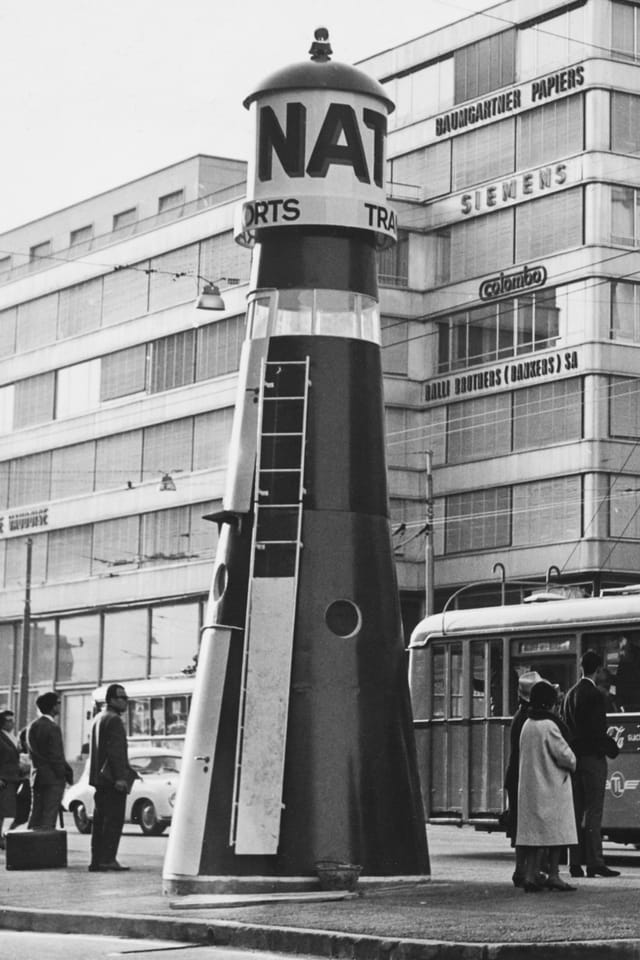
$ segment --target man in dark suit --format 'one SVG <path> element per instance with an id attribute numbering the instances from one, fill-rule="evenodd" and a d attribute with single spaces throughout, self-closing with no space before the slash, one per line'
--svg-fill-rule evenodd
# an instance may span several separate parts
<path id="1" fill-rule="evenodd" d="M 95 789 L 95 802 L 91 842 L 91 862 L 88 868 L 90 872 L 124 871 L 130 869 L 118 863 L 116 856 L 124 821 L 127 794 L 137 776 L 129 765 L 126 733 L 121 717 L 127 707 L 128 700 L 125 689 L 119 684 L 112 684 L 107 688 L 105 708 L 95 718 L 91 729 L 89 782 Z"/>
<path id="2" fill-rule="evenodd" d="M 588 876 L 615 877 L 620 872 L 608 868 L 604 862 L 601 833 L 601 829 L 607 770 L 607 755 L 614 757 L 618 751 L 614 741 L 607 734 L 606 703 L 605 696 L 597 685 L 604 672 L 602 657 L 593 650 L 587 650 L 581 659 L 582 677 L 566 694 L 563 705 L 564 718 L 571 734 L 571 745 L 577 760 L 574 800 L 578 830 L 584 821 L 584 857 Z M 570 848 L 570 876 L 584 876 L 580 861 L 580 846 Z"/>
<path id="3" fill-rule="evenodd" d="M 32 803 L 28 826 L 32 830 L 55 830 L 66 783 L 71 784 L 73 780 L 73 772 L 64 755 L 62 733 L 56 719 L 60 711 L 60 698 L 56 692 L 52 691 L 40 695 L 36 700 L 36 707 L 41 715 L 29 725 L 26 737 L 32 764 Z"/>
<path id="4" fill-rule="evenodd" d="M 19 749 L 13 731 L 15 720 L 13 711 L 6 709 L 0 712 L 0 849 L 5 849 L 5 832 L 2 826 L 5 820 L 13 821 L 16 811 L 16 793 L 20 775 Z"/>

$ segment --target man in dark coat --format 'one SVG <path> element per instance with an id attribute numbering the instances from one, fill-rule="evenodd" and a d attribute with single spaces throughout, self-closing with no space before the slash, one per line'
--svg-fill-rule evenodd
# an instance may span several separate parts
<path id="1" fill-rule="evenodd" d="M 12 821 L 16 812 L 16 793 L 19 780 L 21 776 L 18 745 L 13 733 L 15 720 L 13 711 L 7 709 L 0 712 L 0 849 L 5 849 L 5 843 L 3 825 L 4 820 Z"/>
<path id="2" fill-rule="evenodd" d="M 570 744 L 576 756 L 577 762 L 574 801 L 577 826 L 584 825 L 584 853 L 588 877 L 613 877 L 619 875 L 619 871 L 612 870 L 604 863 L 601 830 L 607 770 L 607 756 L 616 757 L 617 748 L 612 738 L 607 735 L 606 702 L 604 694 L 597 685 L 604 671 L 602 658 L 593 650 L 587 650 L 581 659 L 582 677 L 566 694 L 563 705 L 563 714 L 570 733 Z M 580 845 L 570 848 L 570 872 L 572 876 L 584 876 L 580 860 Z"/>
<path id="3" fill-rule="evenodd" d="M 116 858 L 124 821 L 127 794 L 137 776 L 129 765 L 126 733 L 121 717 L 127 707 L 128 700 L 125 689 L 119 684 L 112 684 L 107 688 L 105 708 L 95 717 L 92 727 L 90 741 L 90 763 L 89 782 L 95 789 L 95 805 L 91 841 L 91 857 L 89 872 L 124 871 L 130 868 L 120 865 Z"/>
<path id="4" fill-rule="evenodd" d="M 66 784 L 73 783 L 73 772 L 64 755 L 62 733 L 56 719 L 60 711 L 60 697 L 54 690 L 40 695 L 36 700 L 36 707 L 41 715 L 29 725 L 26 737 L 32 764 L 32 803 L 28 826 L 31 830 L 51 830 L 55 829 Z"/>

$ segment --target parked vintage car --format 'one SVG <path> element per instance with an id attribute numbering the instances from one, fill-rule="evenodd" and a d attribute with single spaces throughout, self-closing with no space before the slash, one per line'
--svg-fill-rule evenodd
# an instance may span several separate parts
<path id="1" fill-rule="evenodd" d="M 127 799 L 124 821 L 138 824 L 144 835 L 161 835 L 171 822 L 182 755 L 177 751 L 153 747 L 129 747 L 129 764 L 138 774 L 140 779 L 136 780 Z M 63 798 L 63 808 L 72 813 L 76 827 L 80 833 L 90 834 L 94 809 L 94 788 L 88 783 L 89 769 L 88 760 L 80 778 L 75 784 L 68 787 Z"/>

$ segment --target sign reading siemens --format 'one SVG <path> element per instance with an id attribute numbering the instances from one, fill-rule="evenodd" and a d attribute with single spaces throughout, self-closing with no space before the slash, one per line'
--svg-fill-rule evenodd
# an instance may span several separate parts
<path id="1" fill-rule="evenodd" d="M 568 94 L 582 87 L 585 82 L 585 66 L 580 64 L 538 79 L 526 86 L 521 86 L 457 109 L 435 118 L 435 136 L 439 137 L 454 133 L 510 113 L 518 112 L 553 97 Z"/>
<path id="2" fill-rule="evenodd" d="M 384 187 L 387 117 L 380 101 L 367 94 L 320 89 L 304 89 L 293 92 L 273 91 L 251 106 L 257 111 L 255 151 L 248 177 L 249 193 L 236 221 L 236 240 L 247 245 L 253 243 L 261 229 L 324 225 L 361 229 L 374 232 L 380 246 L 392 243 L 396 237 L 396 215 L 388 205 Z"/>
<path id="3" fill-rule="evenodd" d="M 493 277 L 483 281 L 479 288 L 479 298 L 485 301 L 495 299 L 504 295 L 512 294 L 517 291 L 539 287 L 545 285 L 547 278 L 547 270 L 543 265 L 530 267 L 525 265 L 522 269 L 511 273 L 501 272 L 497 277 Z"/>

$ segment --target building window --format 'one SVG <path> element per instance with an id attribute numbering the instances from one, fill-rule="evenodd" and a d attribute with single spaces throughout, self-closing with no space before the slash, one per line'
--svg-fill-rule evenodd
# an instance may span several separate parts
<path id="1" fill-rule="evenodd" d="M 524 169 L 536 166 L 581 152 L 584 148 L 584 96 L 578 95 L 559 100 L 520 114 L 516 119 L 516 134 L 517 152 L 516 169 Z"/>
<path id="2" fill-rule="evenodd" d="M 633 342 L 640 342 L 640 285 L 634 283 L 621 281 L 613 281 L 610 286 L 611 292 L 611 339 L 629 340 Z"/>
<path id="3" fill-rule="evenodd" d="M 29 254 L 29 261 L 32 262 L 44 260 L 48 259 L 52 251 L 52 245 L 50 239 L 49 241 L 43 242 L 30 247 Z"/>
<path id="4" fill-rule="evenodd" d="M 377 253 L 378 267 L 378 280 L 381 286 L 400 287 L 408 287 L 408 261 L 409 239 L 407 231 L 400 230 L 398 234 L 397 243 Z"/>
<path id="5" fill-rule="evenodd" d="M 55 449 L 51 453 L 51 490 L 50 495 L 52 500 L 63 499 L 92 493 L 94 486 L 95 452 L 95 440 Z"/>
<path id="6" fill-rule="evenodd" d="M 586 56 L 593 56 L 592 46 L 585 42 L 588 30 L 587 13 L 587 4 L 585 3 L 556 14 L 547 15 L 518 30 L 517 46 L 518 80 L 522 81 L 580 61 Z"/>
<path id="7" fill-rule="evenodd" d="M 446 497 L 446 506 L 445 550 L 447 554 L 495 548 L 510 545 L 510 487 L 501 487 L 490 490 L 471 491 Z"/>
<path id="8" fill-rule="evenodd" d="M 115 271 L 104 276 L 102 326 L 108 326 L 142 316 L 148 312 L 149 300 L 149 285 L 148 262 L 143 262 L 130 269 Z"/>
<path id="9" fill-rule="evenodd" d="M 11 307 L 11 308 L 0 311 L 0 357 L 6 357 L 14 354 L 16 346 L 16 329 L 17 307 Z"/>
<path id="10" fill-rule="evenodd" d="M 636 439 L 640 438 L 640 380 L 633 378 L 612 377 L 610 381 L 609 428 L 609 436 Z"/>
<path id="11" fill-rule="evenodd" d="M 192 329 L 157 340 L 151 344 L 150 389 L 151 393 L 162 392 L 194 382 L 195 348 L 196 331 Z"/>
<path id="12" fill-rule="evenodd" d="M 150 259 L 150 270 L 149 309 L 151 312 L 193 300 L 197 297 L 199 244 L 193 244 Z"/>
<path id="13" fill-rule="evenodd" d="M 512 29 L 491 36 L 455 51 L 454 56 L 454 103 L 459 103 L 480 97 L 491 91 L 514 83 L 516 78 L 515 71 L 515 52 L 516 30 Z"/>
<path id="14" fill-rule="evenodd" d="M 11 272 L 12 268 L 12 256 L 0 256 L 0 277 L 5 276 Z"/>
<path id="15" fill-rule="evenodd" d="M 133 207 L 118 213 L 113 216 L 113 231 L 121 230 L 126 227 L 130 227 L 136 223 L 137 219 L 137 208 Z"/>
<path id="16" fill-rule="evenodd" d="M 582 381 L 578 378 L 574 378 L 523 389 L 513 392 L 513 447 L 515 451 L 540 448 L 546 446 L 580 439 L 582 435 Z"/>
<path id="17" fill-rule="evenodd" d="M 0 435 L 10 433 L 14 427 L 15 384 L 11 384 L 5 387 L 0 387 Z"/>
<path id="18" fill-rule="evenodd" d="M 581 535 L 582 497 L 581 476 L 571 476 L 513 486 L 513 533 L 512 546 L 530 545 L 578 539 Z"/>
<path id="19" fill-rule="evenodd" d="M 80 415 L 86 412 L 97 408 L 100 400 L 99 392 L 100 384 L 100 358 L 95 359 L 57 370 L 56 408 L 56 419 Z"/>
<path id="20" fill-rule="evenodd" d="M 514 210 L 508 209 L 491 214 L 477 217 L 469 221 L 456 224 L 437 234 L 437 280 L 439 284 L 452 283 L 462 280 L 491 273 L 513 263 Z"/>
<path id="21" fill-rule="evenodd" d="M 19 304 L 17 309 L 16 332 L 16 352 L 20 353 L 55 342 L 58 307 L 58 293 L 57 293 Z"/>
<path id="22" fill-rule="evenodd" d="M 133 610 L 107 612 L 104 617 L 104 641 L 102 676 L 102 682 L 116 681 L 121 682 L 129 679 L 146 677 L 148 673 L 148 609 L 131 609 Z"/>
<path id="23" fill-rule="evenodd" d="M 134 430 L 97 439 L 96 447 L 96 463 L 95 486 L 96 491 L 118 488 L 125 489 L 131 484 L 132 486 L 140 482 L 142 462 L 142 430 Z"/>
<path id="24" fill-rule="evenodd" d="M 445 140 L 395 158 L 391 162 L 391 180 L 390 187 L 392 196 L 403 199 L 426 200 L 445 195 L 451 191 L 451 153 L 453 140 Z"/>
<path id="25" fill-rule="evenodd" d="M 397 318 L 382 317 L 381 328 L 382 361 L 383 373 L 394 374 L 406 377 L 408 373 L 408 364 L 409 346 L 408 337 L 409 326 L 407 320 L 398 320 Z"/>
<path id="26" fill-rule="evenodd" d="M 516 210 L 516 262 L 525 263 L 564 250 L 578 247 L 583 244 L 583 188 L 578 188 L 557 193 L 542 199 L 519 205 Z"/>
<path id="27" fill-rule="evenodd" d="M 510 416 L 510 394 L 483 397 L 450 405 L 447 432 L 447 463 L 453 463 L 484 459 L 509 453 L 511 445 Z"/>
<path id="28" fill-rule="evenodd" d="M 140 561 L 140 551 L 139 538 L 140 520 L 138 515 L 132 515 L 95 523 L 93 527 L 93 543 L 91 571 L 93 575 L 104 575 L 114 572 L 137 568 Z"/>
<path id="29" fill-rule="evenodd" d="M 197 335 L 196 368 L 195 377 L 196 381 L 212 378 L 236 371 L 239 366 L 241 349 L 244 336 L 244 316 L 235 316 L 198 328 Z"/>
<path id="30" fill-rule="evenodd" d="M 153 607 L 151 615 L 151 657 L 150 676 L 159 676 L 178 672 L 192 665 L 194 655 L 198 652 L 199 640 L 199 622 L 200 612 L 198 603 Z M 166 734 L 175 733 L 168 722 Z"/>
<path id="31" fill-rule="evenodd" d="M 84 283 L 61 290 L 59 296 L 58 321 L 57 338 L 64 339 L 88 331 L 100 328 L 102 313 L 102 296 L 103 282 L 101 277 Z"/>
<path id="32" fill-rule="evenodd" d="M 640 512 L 638 508 L 638 497 L 640 490 L 640 477 L 632 475 L 621 476 L 617 474 L 609 478 L 609 536 L 619 539 L 625 539 L 640 540 Z"/>
<path id="33" fill-rule="evenodd" d="M 612 26 L 612 47 L 611 54 L 613 58 L 634 62 L 640 60 L 640 28 L 639 9 L 635 4 L 611 2 Z"/>
<path id="34" fill-rule="evenodd" d="M 45 502 L 50 499 L 51 471 L 51 450 L 12 460 L 10 467 L 9 500 L 9 507 L 16 507 L 29 504 Z"/>
<path id="35" fill-rule="evenodd" d="M 24 589 L 25 579 L 27 547 L 27 537 L 17 537 L 6 540 L 5 586 L 9 589 Z M 47 544 L 48 534 L 31 534 L 32 546 L 31 569 L 32 584 L 45 583 L 47 578 Z"/>
<path id="36" fill-rule="evenodd" d="M 391 407 L 386 407 L 385 412 L 386 430 L 386 443 L 387 461 L 389 466 L 423 468 L 425 460 L 424 454 L 428 446 L 425 442 L 424 433 L 424 416 L 422 412 L 416 410 Z"/>
<path id="37" fill-rule="evenodd" d="M 19 381 L 15 384 L 14 411 L 14 428 L 17 429 L 53 420 L 54 407 L 55 372 L 50 372 Z"/>
<path id="38" fill-rule="evenodd" d="M 194 504 L 190 507 L 190 532 L 188 553 L 193 557 L 200 559 L 212 559 L 215 555 L 217 545 L 218 531 L 217 525 L 213 522 L 204 518 L 220 510 L 222 506 L 221 501 L 210 501 L 210 502 Z"/>
<path id="39" fill-rule="evenodd" d="M 191 471 L 193 448 L 193 418 L 185 418 L 179 420 L 171 421 L 145 428 L 143 438 L 143 479 L 149 480 L 158 475 L 180 471 Z"/>
<path id="40" fill-rule="evenodd" d="M 233 407 L 227 407 L 198 415 L 194 419 L 193 470 L 200 470 L 223 467 L 227 464 L 233 414 Z"/>
<path id="41" fill-rule="evenodd" d="M 560 336 L 561 318 L 564 322 L 577 303 L 584 310 L 584 287 L 579 285 L 545 289 L 517 298 L 480 306 L 437 321 L 438 339 L 438 372 L 442 373 L 484 364 L 517 355 L 546 349 L 554 344 Z"/>
<path id="42" fill-rule="evenodd" d="M 74 246 L 79 244 L 88 242 L 93 238 L 94 228 L 92 224 L 71 231 L 70 236 L 70 246 Z"/>
<path id="43" fill-rule="evenodd" d="M 31 685 L 41 685 L 51 689 L 54 682 L 56 641 L 56 626 L 55 621 L 38 621 L 32 620 L 30 627 L 30 643 L 29 678 Z"/>
<path id="44" fill-rule="evenodd" d="M 58 683 L 97 683 L 99 674 L 100 636 L 100 617 L 96 615 L 59 619 L 59 630 L 56 678 Z"/>
<path id="45" fill-rule="evenodd" d="M 180 189 L 160 197 L 158 203 L 158 212 L 161 213 L 167 210 L 180 206 L 184 204 L 184 190 Z"/>
<path id="46" fill-rule="evenodd" d="M 200 259 L 199 268 L 196 272 L 202 277 L 215 282 L 220 278 L 234 278 L 240 281 L 245 280 L 249 275 L 251 256 L 250 251 L 234 242 L 232 231 L 228 231 L 200 241 Z"/>
<path id="47" fill-rule="evenodd" d="M 91 567 L 92 541 L 92 526 L 89 524 L 81 526 L 69 527 L 63 529 L 50 531 L 48 537 L 48 582 L 84 579 L 90 575 Z"/>
<path id="48" fill-rule="evenodd" d="M 640 154 L 640 96 L 613 91 L 611 95 L 611 150 L 615 152 L 636 155 Z"/>
<path id="49" fill-rule="evenodd" d="M 615 245 L 628 246 L 637 246 L 640 234 L 638 208 L 640 204 L 640 192 L 631 187 L 611 186 L 611 229 L 610 242 Z"/>
<path id="50" fill-rule="evenodd" d="M 460 190 L 470 185 L 496 179 L 514 171 L 515 151 L 515 122 L 512 118 L 476 129 L 453 139 L 452 165 L 453 171 L 453 190 Z"/>
<path id="51" fill-rule="evenodd" d="M 141 537 L 143 560 L 147 563 L 159 563 L 172 562 L 185 557 L 188 553 L 189 533 L 189 506 L 184 506 L 175 508 L 143 514 L 142 519 Z"/>
<path id="52" fill-rule="evenodd" d="M 102 357 L 101 365 L 100 401 L 104 401 L 143 392 L 146 386 L 147 350 L 147 344 L 142 344 Z"/>
<path id="53" fill-rule="evenodd" d="M 384 85 L 396 108 L 389 118 L 389 128 L 394 128 L 410 122 L 442 112 L 452 106 L 454 101 L 454 59 L 450 56 L 420 68 L 404 76 L 393 78 Z"/>

